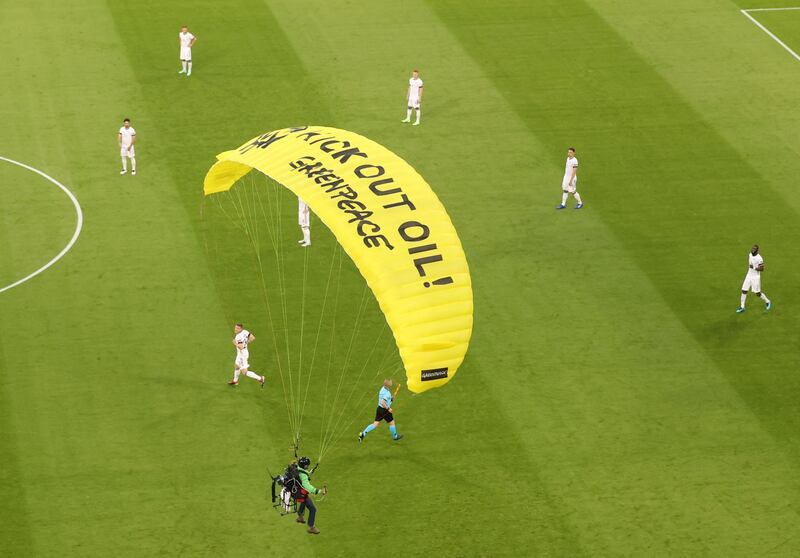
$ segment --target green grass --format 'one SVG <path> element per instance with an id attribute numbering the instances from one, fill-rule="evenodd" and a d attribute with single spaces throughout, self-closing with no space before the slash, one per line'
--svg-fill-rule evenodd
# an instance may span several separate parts
<path id="1" fill-rule="evenodd" d="M 77 215 L 69 198 L 58 188 L 45 179 L 26 169 L 5 161 L 0 161 L 0 184 L 4 185 L 2 202 L 6 208 L 13 203 L 13 210 L 4 212 L 0 226 L 4 232 L 4 236 L 13 240 L 3 243 L 0 255 L 5 264 L 0 271 L 0 288 L 7 286 L 34 272 L 46 264 L 64 248 L 75 231 Z"/>
<path id="2" fill-rule="evenodd" d="M 0 155 L 33 165 L 66 184 L 80 199 L 87 222 L 72 252 L 44 274 L 0 297 L 0 554 L 12 556 L 302 555 L 350 556 L 384 553 L 405 556 L 794 556 L 800 552 L 800 420 L 798 259 L 800 115 L 796 109 L 800 65 L 738 10 L 791 3 L 560 1 L 481 3 L 448 1 L 376 2 L 99 2 L 5 2 L 1 22 Z M 316 539 L 267 508 L 265 467 L 276 469 L 288 458 L 287 415 L 256 275 L 244 258 L 209 248 L 209 220 L 202 210 L 201 183 L 216 154 L 268 129 L 308 123 L 341 127 L 366 135 L 403 156 L 428 180 L 447 208 L 464 244 L 474 282 L 475 326 L 471 348 L 457 377 L 444 388 L 418 396 L 402 393 L 396 417 L 406 439 L 391 445 L 384 429 L 357 447 L 351 435 L 369 419 L 378 385 L 363 376 L 345 412 L 351 426 L 314 478 L 332 490 L 320 507 Z M 70 238 L 75 215 L 63 194 L 39 177 L 0 161 L 0 287 L 40 266 Z M 231 321 L 254 324 L 253 366 L 269 375 L 264 393 L 253 381 L 228 391 Z M 760 242 L 767 266 L 763 286 L 776 305 L 768 316 L 751 296 L 746 314 L 734 315 L 749 245 Z M 584 211 L 555 212 L 566 146 L 577 146 Z M 125 116 L 137 128 L 139 176 L 117 176 L 116 130 Z M 418 66 L 426 85 L 422 127 L 402 127 L 404 80 Z M 332 243 L 316 223 L 308 287 L 316 304 L 325 288 Z M 185 21 L 197 36 L 194 76 L 179 78 L 175 34 Z M 800 47 L 796 13 L 768 13 L 756 17 L 793 48 Z M 342 273 L 342 316 L 358 306 L 361 285 L 347 262 Z M 317 376 L 307 417 L 312 441 L 322 414 L 324 379 Z M 355 346 L 367 348 L 379 321 L 372 305 Z M 286 236 L 294 244 L 293 199 L 285 196 Z M 287 269 L 299 270 L 304 256 L 290 250 Z M 342 349 L 325 358 L 342 363 Z"/>

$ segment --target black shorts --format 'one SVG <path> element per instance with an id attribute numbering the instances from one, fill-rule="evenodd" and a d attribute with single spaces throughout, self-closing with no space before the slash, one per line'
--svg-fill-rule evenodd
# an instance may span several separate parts
<path id="1" fill-rule="evenodd" d="M 379 422 L 384 420 L 388 423 L 394 422 L 393 414 L 386 409 L 378 405 L 376 412 L 375 418 L 375 422 Z"/>

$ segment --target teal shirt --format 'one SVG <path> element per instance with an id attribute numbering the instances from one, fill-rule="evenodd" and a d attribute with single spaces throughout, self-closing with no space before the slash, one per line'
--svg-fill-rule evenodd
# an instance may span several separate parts
<path id="1" fill-rule="evenodd" d="M 381 388 L 379 393 L 378 406 L 382 407 L 385 406 L 380 403 L 383 401 L 387 409 L 391 407 L 392 401 L 392 395 L 390 391 L 385 386 Z"/>

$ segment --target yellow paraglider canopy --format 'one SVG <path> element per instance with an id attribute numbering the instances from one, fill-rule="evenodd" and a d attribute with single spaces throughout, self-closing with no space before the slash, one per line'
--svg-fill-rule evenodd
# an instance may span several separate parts
<path id="1" fill-rule="evenodd" d="M 473 305 L 470 274 L 460 240 L 444 207 L 424 179 L 405 161 L 384 147 L 360 135 L 340 129 L 315 126 L 305 126 L 272 131 L 252 139 L 237 149 L 221 153 L 205 178 L 204 193 L 210 195 L 228 190 L 254 167 L 302 198 L 331 231 L 357 267 L 375 296 L 394 336 L 405 368 L 409 390 L 418 393 L 443 385 L 454 376 L 466 353 L 472 331 Z"/>

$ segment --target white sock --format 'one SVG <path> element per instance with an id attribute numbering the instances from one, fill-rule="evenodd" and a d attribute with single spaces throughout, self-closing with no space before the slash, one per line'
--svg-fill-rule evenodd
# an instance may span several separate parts
<path id="1" fill-rule="evenodd" d="M 741 296 L 741 298 L 740 307 L 743 308 L 745 307 L 746 297 L 747 296 L 744 292 Z"/>
<path id="2" fill-rule="evenodd" d="M 130 159 L 131 163 L 132 171 L 136 172 L 136 162 L 135 157 L 131 157 Z"/>
<path id="3" fill-rule="evenodd" d="M 249 369 L 246 373 L 246 376 L 250 378 L 255 379 L 260 381 L 261 380 L 261 376 L 250 370 Z"/>
<path id="4" fill-rule="evenodd" d="M 760 293 L 760 297 L 766 304 L 770 304 L 770 301 L 764 293 L 762 293 L 764 292 Z"/>
<path id="5" fill-rule="evenodd" d="M 190 60 L 187 65 L 188 65 L 188 75 L 191 75 L 192 69 L 192 63 Z"/>
<path id="6" fill-rule="evenodd" d="M 561 205 L 566 205 L 566 202 L 568 197 L 568 193 L 566 192 L 564 192 L 562 196 Z"/>
<path id="7" fill-rule="evenodd" d="M 421 108 L 417 108 L 416 111 L 416 122 L 418 123 L 420 122 L 421 114 Z"/>
<path id="8" fill-rule="evenodd" d="M 409 108 L 407 110 L 406 120 L 410 120 L 412 112 L 412 110 L 413 109 Z"/>
<path id="9" fill-rule="evenodd" d="M 581 198 L 578 192 L 577 191 L 573 194 L 578 204 L 582 204 Z"/>
<path id="10" fill-rule="evenodd" d="M 122 165 L 122 169 L 125 171 L 127 171 L 127 161 L 125 156 L 121 157 Z"/>
<path id="11" fill-rule="evenodd" d="M 310 227 L 302 227 L 304 243 L 309 244 L 311 243 L 310 234 Z"/>
<path id="12" fill-rule="evenodd" d="M 182 60 L 181 62 L 182 64 L 182 71 L 185 72 L 187 71 L 187 62 Z"/>
<path id="13" fill-rule="evenodd" d="M 240 371 L 237 367 L 234 372 L 234 382 L 238 382 L 240 374 Z"/>

